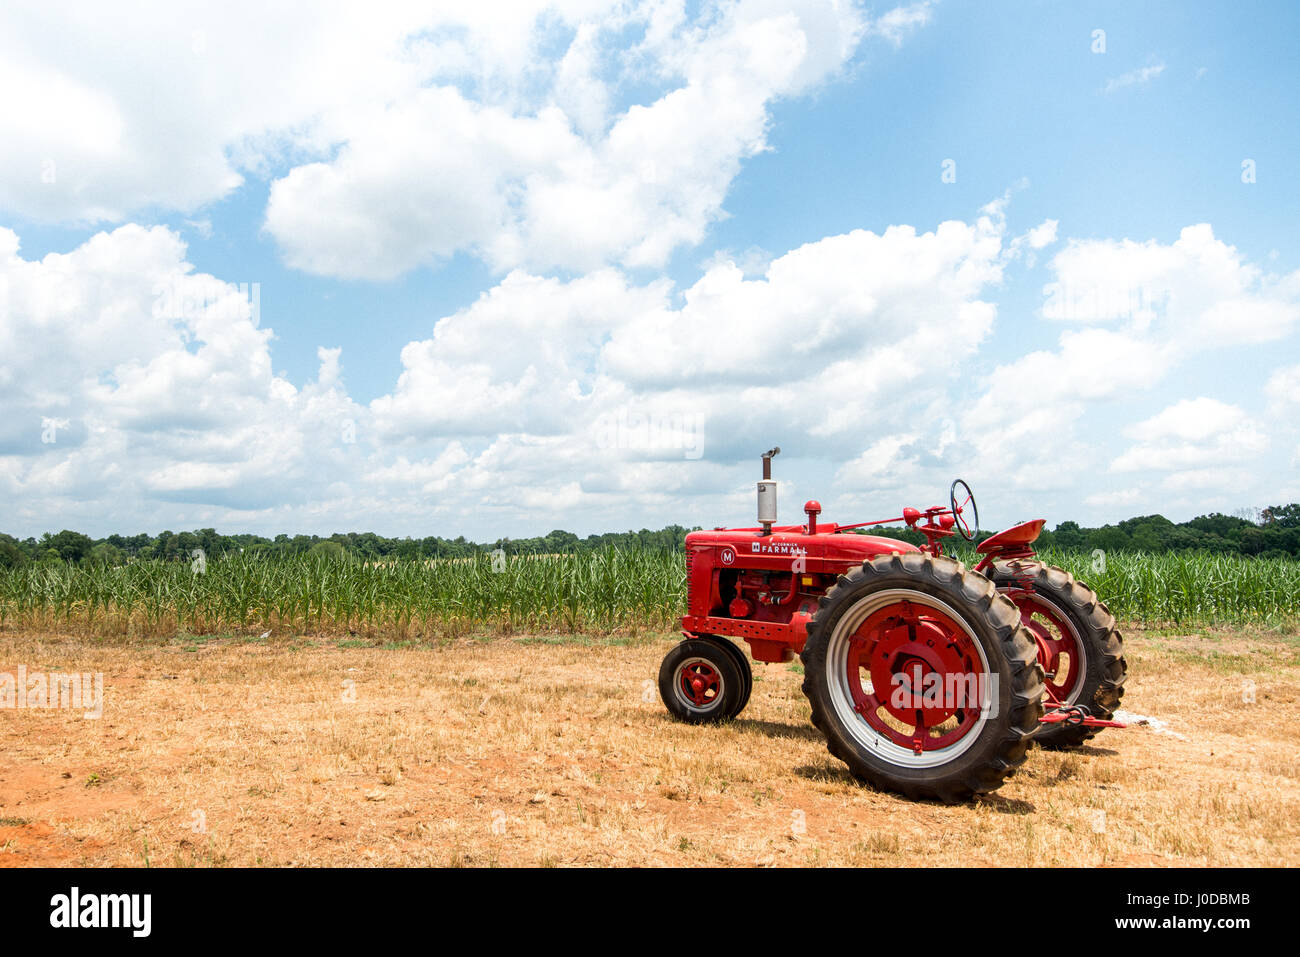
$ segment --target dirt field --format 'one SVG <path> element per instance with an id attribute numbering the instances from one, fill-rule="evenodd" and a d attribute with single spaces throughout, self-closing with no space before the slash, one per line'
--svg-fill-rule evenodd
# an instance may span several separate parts
<path id="1" fill-rule="evenodd" d="M 86 720 L 80 711 L 0 709 L 0 865 L 180 865 L 1294 865 L 1300 862 L 1300 636 L 1292 631 L 1143 632 L 1125 629 L 1130 670 L 1125 708 L 1158 721 L 1124 731 L 1108 731 L 1074 754 L 1034 751 L 1025 767 L 995 795 L 960 807 L 912 803 L 854 782 L 811 727 L 796 665 L 757 666 L 753 700 L 739 721 L 720 727 L 688 727 L 669 720 L 652 685 L 659 661 L 674 638 L 467 640 L 441 649 L 352 647 L 330 639 L 179 638 L 165 645 L 105 645 L 0 632 L 0 671 L 103 672 L 103 717 Z"/>

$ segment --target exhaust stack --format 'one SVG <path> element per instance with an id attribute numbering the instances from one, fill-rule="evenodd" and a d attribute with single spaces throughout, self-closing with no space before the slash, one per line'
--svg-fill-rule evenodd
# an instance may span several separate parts
<path id="1" fill-rule="evenodd" d="M 777 521 L 777 483 L 771 479 L 771 458 L 781 451 L 779 447 L 775 447 L 762 455 L 763 471 L 763 477 L 757 484 L 757 502 L 758 520 L 763 529 L 763 535 L 770 535 L 772 525 Z"/>

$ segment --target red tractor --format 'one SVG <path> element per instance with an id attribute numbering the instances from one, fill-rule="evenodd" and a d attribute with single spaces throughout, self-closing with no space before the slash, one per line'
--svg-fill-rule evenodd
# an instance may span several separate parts
<path id="1" fill-rule="evenodd" d="M 978 529 L 977 503 L 965 481 L 953 482 L 947 507 L 905 508 L 901 517 L 847 525 L 819 522 L 820 503 L 805 503 L 806 524 L 776 525 L 776 483 L 770 479 L 774 449 L 764 454 L 757 527 L 690 532 L 685 540 L 688 598 L 682 641 L 664 658 L 657 683 L 670 713 L 692 724 L 734 719 L 748 703 L 753 677 L 746 655 L 732 638 L 745 640 L 756 662 L 789 662 L 799 653 L 813 722 L 825 735 L 829 749 L 862 781 L 909 796 L 954 802 L 994 790 L 1024 762 L 1031 741 L 1052 748 L 1077 746 L 1105 727 L 1123 727 L 1111 719 L 1122 695 L 1126 666 L 1115 618 L 1092 590 L 1065 571 L 1039 562 L 1032 547 L 1045 521 L 1017 524 L 977 544 L 980 561 L 971 569 L 943 552 L 944 540 L 956 534 L 972 542 Z M 900 522 L 925 536 L 924 546 L 860 532 L 868 526 Z"/>

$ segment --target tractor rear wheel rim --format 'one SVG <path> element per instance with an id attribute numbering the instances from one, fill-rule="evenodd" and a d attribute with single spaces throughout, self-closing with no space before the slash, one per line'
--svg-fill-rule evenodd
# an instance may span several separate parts
<path id="1" fill-rule="evenodd" d="M 1021 610 L 1022 621 L 1035 639 L 1040 664 L 1044 670 L 1047 692 L 1052 699 L 1061 704 L 1074 704 L 1081 694 L 1086 666 L 1086 652 L 1076 627 L 1055 605 L 1033 592 L 1018 590 L 1007 594 Z M 1066 656 L 1064 660 L 1065 673 L 1061 674 L 1062 655 Z"/>
<path id="2" fill-rule="evenodd" d="M 914 768 L 932 767 L 951 762 L 974 744 L 996 701 L 988 658 L 970 626 L 949 604 L 933 596 L 909 589 L 891 589 L 871 594 L 847 610 L 836 624 L 827 646 L 828 682 L 832 706 L 849 734 L 867 751 L 892 765 Z"/>
<path id="3" fill-rule="evenodd" d="M 722 675 L 714 665 L 703 657 L 691 657 L 680 664 L 674 677 L 674 687 L 683 706 L 695 713 L 705 713 L 716 708 L 722 699 L 725 688 Z"/>

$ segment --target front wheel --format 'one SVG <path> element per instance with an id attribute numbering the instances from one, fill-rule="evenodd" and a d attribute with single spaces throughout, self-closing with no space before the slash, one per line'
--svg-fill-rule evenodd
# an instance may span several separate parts
<path id="1" fill-rule="evenodd" d="M 994 790 L 1022 763 L 1042 712 L 1043 678 L 1032 639 L 1020 623 L 1017 607 L 998 593 L 990 581 L 949 558 L 917 553 L 878 556 L 846 574 L 821 598 L 801 656 L 805 672 L 803 689 L 811 704 L 813 723 L 825 734 L 830 753 L 844 761 L 855 776 L 879 788 L 950 803 Z"/>
<path id="2" fill-rule="evenodd" d="M 730 654 L 736 665 L 741 682 L 741 692 L 733 709 L 726 717 L 735 718 L 743 711 L 750 699 L 753 687 L 753 672 L 744 650 L 736 643 L 731 641 L 724 637 L 715 635 L 698 635 L 697 639 L 714 643 Z"/>
<path id="3" fill-rule="evenodd" d="M 697 724 L 718 722 L 734 716 L 742 708 L 745 694 L 745 681 L 734 655 L 715 640 L 687 639 L 676 645 L 663 660 L 658 677 L 660 695 L 669 712 L 681 721 Z"/>

